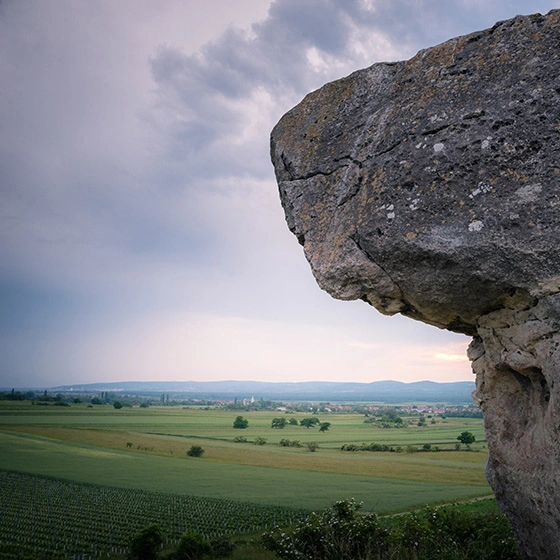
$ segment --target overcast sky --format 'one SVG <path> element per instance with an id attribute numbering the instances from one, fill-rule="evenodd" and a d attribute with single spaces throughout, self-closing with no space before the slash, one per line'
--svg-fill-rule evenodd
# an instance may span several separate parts
<path id="1" fill-rule="evenodd" d="M 337 302 L 317 287 L 298 243 L 286 226 L 268 153 L 269 132 L 280 117 L 312 89 L 375 62 L 408 59 L 421 49 L 520 14 L 547 13 L 554 2 L 529 0 L 0 0 L 0 387 L 44 387 L 74 383 L 133 380 L 373 381 L 382 379 L 452 381 L 473 379 L 465 353 L 469 339 L 400 317 L 384 317 L 363 302 Z"/>

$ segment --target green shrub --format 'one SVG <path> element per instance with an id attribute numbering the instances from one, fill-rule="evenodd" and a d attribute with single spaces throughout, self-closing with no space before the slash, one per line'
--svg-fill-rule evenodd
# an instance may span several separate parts
<path id="1" fill-rule="evenodd" d="M 235 546 L 233 542 L 226 538 L 222 537 L 214 540 L 210 542 L 211 555 L 216 558 L 227 558 L 232 556 L 235 550 Z"/>
<path id="2" fill-rule="evenodd" d="M 355 513 L 362 506 L 353 500 L 348 500 L 335 503 L 332 507 L 320 513 L 312 513 L 307 520 L 297 525 L 292 532 L 285 532 L 279 529 L 264 534 L 262 539 L 263 545 L 266 549 L 274 551 L 278 558 L 288 560 L 355 560 L 375 558 L 384 551 L 385 544 L 387 540 L 387 530 L 381 526 L 376 515 L 364 515 L 360 516 Z"/>
<path id="3" fill-rule="evenodd" d="M 292 440 L 284 439 L 285 438 L 281 439 L 279 443 L 281 446 L 288 447 L 296 447 L 298 448 L 303 446 L 302 442 L 298 440 Z"/>
<path id="4" fill-rule="evenodd" d="M 335 503 L 332 507 L 319 513 L 313 513 L 291 531 L 283 531 L 278 528 L 263 535 L 262 541 L 265 548 L 274 552 L 278 558 L 285 560 L 430 560 L 438 559 L 455 560 L 515 560 L 519 557 L 508 521 L 503 514 L 471 514 L 456 508 L 427 508 L 421 512 L 403 515 L 392 519 L 381 519 L 373 514 L 358 514 L 360 506 L 353 499 Z"/>
<path id="5" fill-rule="evenodd" d="M 199 445 L 194 445 L 186 452 L 188 456 L 193 457 L 200 457 L 204 454 L 205 450 Z"/>
<path id="6" fill-rule="evenodd" d="M 194 531 L 187 531 L 181 538 L 173 558 L 176 560 L 197 560 L 203 558 L 203 556 L 211 552 L 211 544 L 198 533 Z"/>
<path id="7" fill-rule="evenodd" d="M 513 560 L 519 558 L 514 539 L 506 517 L 501 514 L 469 514 L 456 508 L 427 508 L 422 512 L 406 515 L 399 518 L 398 525 L 393 531 L 390 538 L 391 548 L 398 558 L 416 558 L 420 560 L 426 560 L 434 558 L 445 558 L 451 560 Z"/>
<path id="8" fill-rule="evenodd" d="M 129 550 L 129 558 L 132 560 L 156 560 L 163 541 L 161 531 L 158 525 L 153 524 L 139 531 L 131 540 Z"/>
<path id="9" fill-rule="evenodd" d="M 249 421 L 242 416 L 237 416 L 233 423 L 233 428 L 238 429 L 244 429 L 248 428 Z"/>
<path id="10" fill-rule="evenodd" d="M 373 443 L 368 444 L 363 442 L 359 447 L 357 444 L 350 443 L 341 445 L 341 450 L 346 451 L 359 451 L 382 452 L 393 452 L 396 450 L 391 446 L 385 444 Z"/>

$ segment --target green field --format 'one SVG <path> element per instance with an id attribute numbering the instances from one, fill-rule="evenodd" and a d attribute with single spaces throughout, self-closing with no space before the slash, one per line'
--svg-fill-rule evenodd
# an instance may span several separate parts
<path id="1" fill-rule="evenodd" d="M 126 545 L 131 536 L 143 528 L 154 523 L 162 527 L 165 545 L 174 545 L 187 530 L 194 530 L 209 539 L 261 531 L 279 524 L 292 524 L 304 518 L 304 513 L 291 509 L 267 506 L 260 506 L 220 499 L 216 500 L 77 483 L 57 479 L 0 470 L 0 558 L 55 556 L 63 557 L 79 554 L 96 556 L 114 553 L 127 555 Z"/>
<path id="2" fill-rule="evenodd" d="M 361 414 L 321 414 L 318 419 L 332 423 L 325 433 L 298 425 L 277 429 L 271 428 L 272 419 L 283 415 L 276 411 L 241 412 L 212 409 L 173 407 L 128 408 L 119 410 L 107 405 L 92 407 L 77 404 L 70 407 L 33 406 L 29 403 L 3 403 L 0 407 L 0 469 L 6 473 L 26 473 L 34 476 L 36 486 L 46 477 L 59 480 L 61 484 L 92 485 L 113 492 L 131 492 L 137 496 L 151 494 L 184 499 L 191 498 L 239 503 L 249 511 L 254 507 L 273 508 L 288 524 L 292 510 L 317 510 L 328 506 L 337 500 L 353 498 L 364 503 L 363 510 L 384 514 L 420 508 L 427 504 L 457 502 L 491 494 L 484 475 L 486 449 L 481 419 L 466 418 L 438 418 L 420 428 L 413 417 L 404 428 L 380 428 L 365 422 Z M 400 448 L 401 452 L 341 451 L 341 445 L 374 442 Z M 458 434 L 470 430 L 477 438 L 471 450 L 455 450 Z M 202 458 L 190 458 L 186 453 L 192 445 L 200 445 L 206 450 Z M 233 421 L 239 413 L 250 421 L 247 429 L 233 429 Z M 284 447 L 278 444 L 283 439 L 300 441 L 303 447 Z M 441 448 L 439 452 L 419 452 L 425 445 Z M 313 441 L 319 444 L 318 451 L 310 452 L 306 444 Z M 299 420 L 307 416 L 301 413 L 285 416 Z M 266 438 L 265 445 L 254 445 L 256 438 Z M 243 436 L 248 442 L 234 443 L 235 436 Z"/>
<path id="3" fill-rule="evenodd" d="M 319 419 L 331 421 L 331 428 L 325 433 L 299 426 L 271 429 L 271 421 L 279 412 L 254 412 L 246 414 L 250 426 L 244 430 L 232 429 L 236 411 L 185 409 L 180 407 L 116 410 L 107 405 L 88 409 L 85 405 L 69 407 L 4 406 L 0 411 L 0 468 L 56 477 L 74 481 L 142 490 L 238 500 L 255 503 L 311 509 L 325 507 L 336 500 L 351 497 L 363 501 L 365 511 L 386 512 L 404 510 L 430 503 L 458 500 L 491 493 L 484 476 L 485 451 L 482 424 L 480 419 L 448 419 L 420 428 L 415 425 L 399 429 L 380 429 L 364 423 L 362 415 L 352 414 L 325 415 Z M 400 453 L 342 452 L 341 444 L 373 442 L 421 448 L 425 443 L 453 450 L 458 434 L 466 429 L 476 435 L 477 442 L 472 451 Z M 314 454 L 303 448 L 280 447 L 280 439 L 318 442 L 320 448 Z M 196 459 L 187 457 L 186 452 L 194 443 L 205 448 L 204 457 Z M 241 434 L 249 443 L 234 443 L 233 438 Z M 266 438 L 266 445 L 251 444 L 258 437 Z M 305 415 L 292 415 L 300 420 Z"/>

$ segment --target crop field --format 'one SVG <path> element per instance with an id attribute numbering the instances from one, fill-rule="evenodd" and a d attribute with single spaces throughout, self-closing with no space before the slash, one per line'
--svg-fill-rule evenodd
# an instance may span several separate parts
<path id="1" fill-rule="evenodd" d="M 157 522 L 164 520 L 167 538 L 172 540 L 188 526 L 214 536 L 216 529 L 201 517 L 193 527 L 192 507 L 215 512 L 225 534 L 241 534 L 259 527 L 249 521 L 257 510 L 264 524 L 273 518 L 288 524 L 297 511 L 322 509 L 341 499 L 354 498 L 365 503 L 363 510 L 384 513 L 405 511 L 431 504 L 461 501 L 491 494 L 484 475 L 486 452 L 482 420 L 469 418 L 437 418 L 420 428 L 412 418 L 404 427 L 384 429 L 364 422 L 363 414 L 321 414 L 318 419 L 332 423 L 327 432 L 294 424 L 281 429 L 271 427 L 272 420 L 284 413 L 269 411 L 243 412 L 208 408 L 161 407 L 117 409 L 107 405 L 96 406 L 46 407 L 10 403 L 0 406 L 0 463 L 1 477 L 0 534 L 16 534 L 27 524 L 24 533 L 69 542 L 83 537 L 62 536 L 62 527 L 81 535 L 70 521 L 74 514 L 49 526 L 44 525 L 56 494 L 65 496 L 68 511 L 98 509 L 101 519 L 121 519 L 122 529 L 107 530 L 122 542 L 123 534 L 152 522 L 147 512 L 153 511 Z M 401 452 L 341 451 L 341 445 L 377 442 L 397 449 Z M 456 450 L 457 436 L 467 430 L 477 437 L 471 450 Z M 119 546 L 99 539 L 94 546 L 90 539 L 88 552 Z M 233 421 L 241 413 L 249 422 L 247 429 L 233 429 Z M 195 444 L 205 449 L 202 458 L 189 457 L 186 452 Z M 282 446 L 280 440 L 298 441 L 302 447 Z M 299 421 L 310 414 L 284 415 Z M 316 441 L 318 449 L 311 453 L 306 444 Z M 177 515 L 174 503 L 180 503 L 184 517 Z M 71 496 L 79 497 L 75 506 L 69 507 Z M 103 515 L 105 502 L 109 510 L 115 514 Z M 149 506 L 167 500 L 169 505 Z M 35 538 L 33 546 L 42 546 Z M 233 515 L 236 523 L 228 524 Z"/>
<path id="2" fill-rule="evenodd" d="M 154 523 L 162 527 L 165 545 L 176 544 L 182 534 L 189 529 L 197 531 L 208 539 L 261 531 L 276 525 L 290 525 L 304 518 L 304 512 L 286 508 L 253 505 L 241 502 L 184 496 L 90 485 L 13 472 L 0 471 L 0 557 L 49 555 L 63 558 L 76 555 L 99 556 L 110 554 L 126 554 L 126 542 L 140 529 Z"/>

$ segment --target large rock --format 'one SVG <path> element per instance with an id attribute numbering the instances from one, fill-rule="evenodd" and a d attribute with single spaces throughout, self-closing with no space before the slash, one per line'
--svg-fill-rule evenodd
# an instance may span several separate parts
<path id="1" fill-rule="evenodd" d="M 524 558 L 560 559 L 560 378 L 558 345 L 560 341 L 560 169 L 560 10 L 541 16 L 519 17 L 423 51 L 407 62 L 373 65 L 311 93 L 280 120 L 271 136 L 271 153 L 287 223 L 302 245 L 319 285 L 338 299 L 363 299 L 385 314 L 401 313 L 429 324 L 474 336 L 469 352 L 478 381 L 474 397 L 483 409 L 489 449 L 487 475 L 501 505 L 511 520 Z"/>

